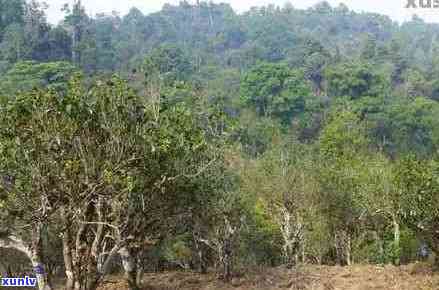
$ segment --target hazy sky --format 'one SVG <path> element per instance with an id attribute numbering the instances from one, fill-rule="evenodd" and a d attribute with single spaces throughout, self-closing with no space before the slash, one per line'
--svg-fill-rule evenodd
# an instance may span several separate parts
<path id="1" fill-rule="evenodd" d="M 414 13 L 422 17 L 427 21 L 432 22 L 439 22 L 439 8 L 424 9 L 426 8 L 410 9 L 405 8 L 408 0 L 327 0 L 332 5 L 337 5 L 342 2 L 352 9 L 356 11 L 376 12 L 388 15 L 393 19 L 399 21 L 409 20 Z M 165 3 L 178 4 L 181 0 L 82 0 L 89 14 L 94 14 L 102 12 L 110 13 L 112 11 L 119 11 L 122 15 L 127 13 L 131 7 L 135 6 L 140 9 L 145 13 L 157 12 Z M 290 2 L 295 8 L 306 8 L 320 2 L 320 0 L 227 0 L 214 0 L 215 3 L 221 2 L 230 3 L 239 13 L 247 10 L 253 6 L 261 6 L 267 4 L 273 4 L 283 6 L 286 2 Z M 56 24 L 62 17 L 61 7 L 66 3 L 72 4 L 73 0 L 46 0 L 45 2 L 49 5 L 48 14 L 49 21 Z M 188 0 L 188 2 L 194 2 L 197 0 Z"/>

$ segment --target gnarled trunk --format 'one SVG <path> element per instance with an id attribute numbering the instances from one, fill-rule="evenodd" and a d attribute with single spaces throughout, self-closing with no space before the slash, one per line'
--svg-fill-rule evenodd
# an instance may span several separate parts
<path id="1" fill-rule="evenodd" d="M 137 276 L 137 267 L 136 254 L 131 250 L 127 247 L 122 247 L 119 251 L 120 257 L 121 255 L 122 265 L 124 270 L 125 276 L 128 286 L 130 290 L 138 290 L 140 289 L 138 285 Z"/>
<path id="2" fill-rule="evenodd" d="M 136 258 L 137 268 L 137 275 L 136 280 L 137 278 L 137 283 L 139 284 L 142 282 L 143 278 L 144 272 L 143 255 L 143 250 L 139 251 Z"/>
<path id="3" fill-rule="evenodd" d="M 66 212 L 64 206 L 61 209 L 61 220 L 63 224 L 64 228 L 64 232 L 62 232 L 63 257 L 65 269 L 66 280 L 65 289 L 68 290 L 80 289 L 79 285 L 77 284 L 78 280 L 77 274 L 75 270 L 75 265 L 73 253 L 71 245 L 71 239 L 70 228 L 71 224 L 67 217 Z"/>
<path id="4" fill-rule="evenodd" d="M 301 243 L 303 239 L 303 226 L 297 217 L 294 217 L 292 213 L 286 208 L 281 208 L 280 213 L 279 224 L 280 222 L 280 228 L 283 240 L 283 251 L 284 261 L 287 266 L 291 267 L 297 264 L 299 259 L 298 250 Z"/>
<path id="5" fill-rule="evenodd" d="M 352 249 L 351 248 L 351 237 L 349 233 L 345 230 L 339 230 L 335 232 L 334 239 L 335 246 L 336 252 L 336 260 L 338 265 L 344 266 L 348 266 L 352 264 L 351 253 Z"/>
<path id="6" fill-rule="evenodd" d="M 43 244 L 42 233 L 44 226 L 42 223 L 38 222 L 33 230 L 30 250 L 32 266 L 33 266 L 35 275 L 37 279 L 39 289 L 49 290 L 52 289 L 49 279 L 47 270 L 46 269 L 44 261 L 43 248 Z"/>
<path id="7" fill-rule="evenodd" d="M 198 262 L 197 267 L 198 272 L 199 272 L 203 274 L 207 273 L 207 269 L 204 257 L 203 245 L 201 241 L 201 235 L 202 237 L 201 231 L 201 227 L 198 222 L 192 232 L 195 254 Z"/>
<path id="8" fill-rule="evenodd" d="M 41 233 L 43 226 L 41 223 L 37 223 L 32 231 L 31 244 L 29 245 L 25 242 L 19 238 L 12 235 L 0 238 L 0 248 L 14 249 L 23 253 L 28 257 L 32 264 L 37 281 L 39 290 L 51 290 L 52 288 L 48 276 L 44 262 L 43 251 L 42 238 Z"/>

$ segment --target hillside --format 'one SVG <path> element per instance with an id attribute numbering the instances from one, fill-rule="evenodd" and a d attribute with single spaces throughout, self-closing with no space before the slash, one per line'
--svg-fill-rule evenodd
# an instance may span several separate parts
<path id="1" fill-rule="evenodd" d="M 251 271 L 233 279 L 230 285 L 218 281 L 215 275 L 200 275 L 191 273 L 175 272 L 170 272 L 158 274 L 145 274 L 142 290 L 270 290 L 278 289 L 295 290 L 434 290 L 439 289 L 439 274 L 433 274 L 428 266 L 420 264 L 414 264 L 407 266 L 400 267 L 388 266 L 363 266 L 359 265 L 350 267 L 306 266 L 301 266 L 296 270 L 288 270 L 284 268 L 279 268 L 268 270 Z M 119 281 L 116 276 L 99 289 L 108 290 L 124 289 L 124 284 Z"/>

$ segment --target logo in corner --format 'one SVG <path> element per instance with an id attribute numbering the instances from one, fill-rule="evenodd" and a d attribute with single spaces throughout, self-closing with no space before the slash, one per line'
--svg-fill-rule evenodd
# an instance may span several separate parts
<path id="1" fill-rule="evenodd" d="M 435 8 L 439 8 L 439 0 L 407 0 L 407 4 L 406 4 L 405 8 L 413 9 L 424 8 L 430 8 L 428 9 Z"/>

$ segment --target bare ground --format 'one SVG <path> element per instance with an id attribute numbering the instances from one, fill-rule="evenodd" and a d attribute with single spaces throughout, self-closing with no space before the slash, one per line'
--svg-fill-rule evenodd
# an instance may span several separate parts
<path id="1" fill-rule="evenodd" d="M 157 274 L 145 274 L 143 290 L 267 290 L 278 289 L 301 290 L 439 290 L 439 273 L 433 273 L 428 265 L 422 264 L 414 264 L 407 266 L 398 267 L 390 266 L 366 266 L 358 265 L 350 267 L 306 266 L 301 266 L 293 270 L 289 270 L 281 267 L 272 269 L 249 271 L 237 277 L 229 284 L 222 283 L 215 274 L 202 275 L 194 273 L 182 272 L 169 272 Z M 99 290 L 121 290 L 126 288 L 123 282 L 117 277 L 113 277 Z"/>

